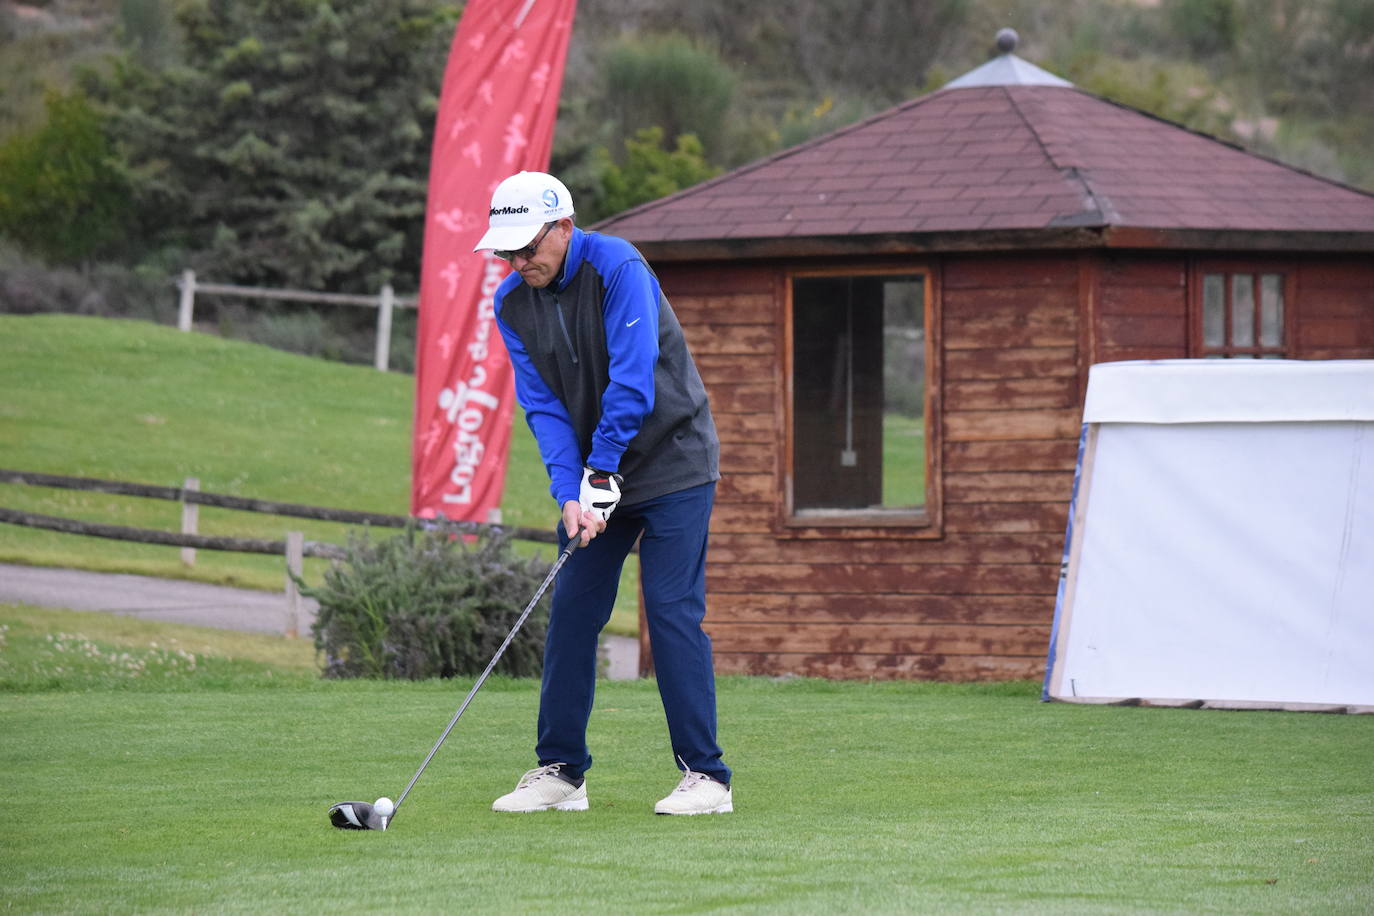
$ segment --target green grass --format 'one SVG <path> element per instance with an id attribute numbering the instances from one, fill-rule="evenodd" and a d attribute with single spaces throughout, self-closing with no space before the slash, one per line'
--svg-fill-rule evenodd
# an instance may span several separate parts
<path id="1" fill-rule="evenodd" d="M 910 416 L 894 412 L 885 412 L 883 416 L 883 485 L 882 498 L 884 507 L 901 507 L 924 506 L 926 499 L 926 452 L 923 416 Z"/>
<path id="2" fill-rule="evenodd" d="M 488 807 L 531 764 L 536 683 L 494 678 L 477 697 L 386 833 L 335 832 L 324 815 L 331 802 L 397 796 L 459 703 L 469 683 L 326 682 L 269 653 L 286 641 L 134 621 L 127 630 L 103 617 L 0 606 L 0 667 L 58 667 L 48 635 L 133 654 L 176 643 L 194 649 L 199 664 L 159 678 L 90 669 L 78 677 L 31 675 L 22 685 L 0 684 L 0 765 L 10 809 L 0 843 L 0 900 L 20 912 L 360 912 L 799 913 L 920 912 L 1177 913 L 1369 913 L 1374 906 L 1374 717 L 1077 706 L 1039 703 L 1035 684 L 958 685 L 724 678 L 719 683 L 720 738 L 736 774 L 734 815 L 685 819 L 654 817 L 650 806 L 676 782 L 654 682 L 601 682 L 589 738 L 598 763 L 589 775 L 589 812 L 498 817 Z"/>
<path id="3" fill-rule="evenodd" d="M 310 358 L 147 323 L 60 315 L 0 316 L 0 468 L 178 486 L 188 477 L 199 477 L 201 490 L 288 502 L 397 514 L 408 513 L 414 378 Z M 268 590 L 282 589 L 286 577 L 281 557 L 200 550 L 193 568 L 182 566 L 178 549 L 0 525 L 0 561 L 182 578 Z M 36 513 L 143 528 L 180 530 L 179 503 L 0 483 L 0 506 Z M 516 416 L 502 509 L 507 524 L 550 529 L 558 521 L 543 467 L 523 417 Z M 302 530 L 307 539 L 342 544 L 348 529 L 343 525 L 201 507 L 198 529 L 203 534 L 281 539 L 288 530 Z M 637 631 L 637 561 L 627 565 L 610 631 L 631 634 Z M 318 584 L 326 561 L 308 560 L 306 581 Z M 526 548 L 553 554 L 550 545 Z"/>
<path id="4" fill-rule="evenodd" d="M 204 688 L 213 681 L 243 687 L 257 679 L 277 685 L 287 680 L 301 687 L 320 677 L 314 651 L 309 642 L 266 635 L 159 622 L 102 612 L 82 612 L 0 603 L 0 691 L 22 693 L 60 690 Z"/>

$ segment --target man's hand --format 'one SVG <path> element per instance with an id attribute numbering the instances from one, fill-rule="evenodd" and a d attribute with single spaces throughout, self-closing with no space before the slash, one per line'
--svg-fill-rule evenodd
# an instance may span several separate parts
<path id="1" fill-rule="evenodd" d="M 608 520 L 620 500 L 623 478 L 617 474 L 585 467 L 580 488 L 580 504 L 584 513 L 591 513 L 604 522 Z"/>
<path id="2" fill-rule="evenodd" d="M 578 501 L 570 500 L 563 504 L 562 512 L 564 528 L 570 539 L 580 538 L 581 546 L 585 546 L 605 528 L 606 522 L 594 514 L 584 511 Z"/>

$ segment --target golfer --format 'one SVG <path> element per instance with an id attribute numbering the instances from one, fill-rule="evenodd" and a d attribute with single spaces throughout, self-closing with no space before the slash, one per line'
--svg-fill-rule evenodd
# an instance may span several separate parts
<path id="1" fill-rule="evenodd" d="M 643 257 L 628 241 L 576 228 L 571 194 L 559 180 L 545 173 L 522 172 L 503 181 L 492 195 L 488 230 L 473 250 L 491 249 L 515 268 L 494 294 L 495 316 L 514 365 L 517 395 L 550 476 L 552 496 L 561 510 L 560 539 L 580 538 L 581 547 L 556 580 L 546 642 L 537 731 L 537 767 L 524 774 L 514 790 L 493 802 L 495 811 L 587 810 L 586 774 L 593 762 L 585 739 L 595 688 L 598 636 L 611 615 L 623 562 L 639 538 L 642 588 L 656 674 L 674 758 L 683 775 L 677 787 L 654 806 L 660 815 L 732 812 L 731 776 L 717 741 L 714 673 L 710 640 L 703 630 L 707 536 L 719 466 L 719 443 L 705 391 L 675 315 Z"/>

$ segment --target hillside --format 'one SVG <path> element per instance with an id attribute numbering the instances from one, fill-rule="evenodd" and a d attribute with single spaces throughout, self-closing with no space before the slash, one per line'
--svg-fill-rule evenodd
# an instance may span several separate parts
<path id="1" fill-rule="evenodd" d="M 180 4 L 170 0 L 0 1 L 0 313 L 70 312 L 166 321 L 176 302 L 170 279 L 190 266 L 206 281 L 374 294 L 384 283 L 410 294 L 418 287 L 433 115 L 458 5 L 437 0 L 362 0 L 336 8 L 322 1 L 284 7 L 262 0 L 225 4 Z M 1341 183 L 1374 189 L 1374 4 L 1367 0 L 936 0 L 914 4 L 906 0 L 780 0 L 767 6 L 661 0 L 579 0 L 549 167 L 570 186 L 583 226 L 937 89 L 989 58 L 994 34 L 1006 25 L 1020 32 L 1017 54 L 1094 93 Z M 325 358 L 362 363 L 371 359 L 370 315 L 219 297 L 196 307 L 218 333 Z M 413 313 L 402 309 L 392 336 L 391 367 L 409 372 L 415 351 Z"/>
<path id="2" fill-rule="evenodd" d="M 603 145 L 613 159 L 623 155 L 622 141 L 645 123 L 620 123 L 629 111 L 649 123 L 670 125 L 677 116 L 672 98 L 654 97 L 652 85 L 608 85 L 608 60 L 663 33 L 682 35 L 727 76 L 729 128 L 708 155 L 717 166 L 730 167 L 928 91 L 988 58 L 996 30 L 1010 26 L 1021 33 L 1020 55 L 1088 89 L 1337 180 L 1374 190 L 1374 5 L 1365 0 L 1275 0 L 1250 5 L 1236 0 L 938 0 L 917 4 L 886 0 L 856 6 L 844 0 L 789 0 L 753 7 L 713 0 L 682 4 L 661 0 L 579 0 L 556 142 L 555 161 L 574 173 L 591 169 L 593 148 Z M 41 120 L 43 91 L 71 86 L 73 72 L 124 46 L 152 63 L 177 60 L 171 0 L 0 0 L 0 138 Z"/>
<path id="3" fill-rule="evenodd" d="M 0 468 L 180 487 L 186 477 L 198 477 L 202 490 L 273 500 L 396 514 L 408 512 L 413 381 L 410 377 L 289 354 L 261 346 L 139 322 L 57 315 L 0 317 Z M 175 548 L 126 543 L 0 525 L 0 561 L 135 572 L 273 589 L 282 585 L 282 558 L 201 551 L 194 569 L 182 568 Z M 130 526 L 176 530 L 181 516 L 177 503 L 0 483 L 0 505 L 24 511 Z M 523 422 L 516 419 L 503 511 L 509 524 L 549 528 L 556 519 L 537 452 Z M 349 531 L 345 526 L 201 507 L 200 533 L 280 539 L 288 528 L 304 531 L 308 539 L 342 543 Z M 318 575 L 324 563 L 312 561 L 307 578 Z"/>

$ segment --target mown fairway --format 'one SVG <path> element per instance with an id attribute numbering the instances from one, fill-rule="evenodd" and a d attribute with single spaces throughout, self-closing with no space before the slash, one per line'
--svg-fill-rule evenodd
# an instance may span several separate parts
<path id="1" fill-rule="evenodd" d="M 590 812 L 498 817 L 488 807 L 530 765 L 538 684 L 497 678 L 484 689 L 385 834 L 333 831 L 324 814 L 330 803 L 399 794 L 470 684 L 320 681 L 310 643 L 89 614 L 0 605 L 0 768 L 9 808 L 0 845 L 0 901 L 17 912 L 299 912 L 858 913 L 862 912 L 1371 913 L 1374 902 L 1374 717 L 1042 705 L 1036 685 L 871 684 L 732 678 L 719 682 L 721 738 L 736 774 L 736 814 L 688 819 L 654 817 L 651 805 L 677 782 L 654 682 L 602 682 L 593 719 Z M 199 475 L 206 490 L 386 512 L 405 511 L 410 380 L 146 325 L 48 316 L 0 319 L 0 466 L 173 485 Z M 0 526 L 0 558 L 251 583 L 270 588 L 280 583 L 281 559 L 203 552 L 195 570 L 182 571 L 175 551 Z M 35 512 L 174 529 L 175 504 L 1 485 L 2 504 Z M 539 525 L 549 502 L 532 446 L 518 422 L 512 467 L 508 521 Z M 202 510 L 202 532 L 276 537 L 294 521 Z M 311 539 L 341 539 L 340 527 L 302 525 Z"/>
<path id="2" fill-rule="evenodd" d="M 537 688 L 533 682 L 496 680 L 484 688 L 386 833 L 334 831 L 326 821 L 329 803 L 398 794 L 452 714 L 469 683 L 320 682 L 309 673 L 309 657 L 279 655 L 283 640 L 83 615 L 0 607 L 0 760 L 10 808 L 0 847 L 0 897 L 20 912 L 566 912 L 593 913 L 1082 912 L 1368 913 L 1374 906 L 1374 717 L 1046 705 L 1034 685 L 863 684 L 732 678 L 720 682 L 721 738 L 736 773 L 736 814 L 688 819 L 654 817 L 651 803 L 676 783 L 653 682 L 602 682 L 592 727 L 591 811 L 498 817 L 488 807 L 529 766 Z"/>

